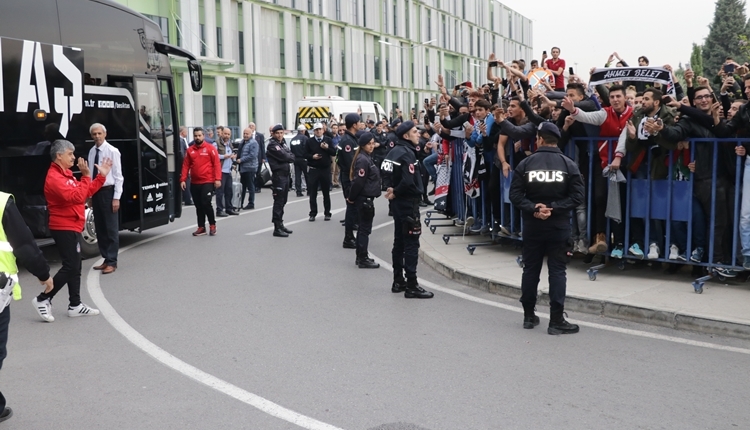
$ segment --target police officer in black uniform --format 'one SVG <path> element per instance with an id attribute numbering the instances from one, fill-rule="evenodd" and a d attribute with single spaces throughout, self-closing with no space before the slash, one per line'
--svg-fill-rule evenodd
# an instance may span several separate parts
<path id="1" fill-rule="evenodd" d="M 352 249 L 356 249 L 356 243 L 354 235 L 354 225 L 356 222 L 356 206 L 348 202 L 351 185 L 349 174 L 354 158 L 354 154 L 358 147 L 358 141 L 355 135 L 359 130 L 359 126 L 362 121 L 360 115 L 353 113 L 349 113 L 345 118 L 346 131 L 340 140 L 336 157 L 336 161 L 339 168 L 340 176 L 340 181 L 343 191 L 344 197 L 347 201 L 346 205 L 345 220 L 345 235 L 343 243 L 343 248 Z"/>
<path id="2" fill-rule="evenodd" d="M 331 220 L 331 208 L 330 191 L 332 184 L 331 161 L 332 157 L 336 155 L 336 151 L 330 138 L 324 135 L 324 128 L 323 123 L 319 122 L 313 126 L 314 136 L 308 138 L 304 146 L 304 158 L 306 159 L 309 170 L 308 176 L 309 180 L 308 185 L 309 204 L 310 206 L 309 221 L 314 222 L 316 218 L 318 210 L 317 202 L 318 188 L 320 188 L 323 194 L 324 212 L 325 221 Z"/>
<path id="3" fill-rule="evenodd" d="M 386 188 L 385 198 L 390 201 L 389 205 L 394 221 L 394 242 L 392 252 L 394 279 L 392 286 L 392 292 L 396 293 L 404 291 L 406 298 L 432 298 L 433 294 L 420 287 L 417 280 L 417 270 L 419 243 L 421 232 L 419 205 L 423 187 L 416 155 L 416 147 L 419 142 L 419 133 L 413 121 L 406 121 L 399 125 L 395 133 L 398 139 L 382 164 L 381 169 L 383 184 Z"/>
<path id="4" fill-rule="evenodd" d="M 368 252 L 369 236 L 372 230 L 372 222 L 375 214 L 374 199 L 381 195 L 381 185 L 380 170 L 371 158 L 375 145 L 374 134 L 365 131 L 358 139 L 358 148 L 355 153 L 349 176 L 352 183 L 347 203 L 354 204 L 357 210 L 358 220 L 358 225 L 356 241 L 356 256 L 355 263 L 360 268 L 378 268 L 381 266 L 370 258 Z"/>
<path id="5" fill-rule="evenodd" d="M 294 165 L 295 175 L 295 188 L 297 197 L 303 197 L 302 188 L 302 179 L 304 176 L 305 184 L 309 184 L 307 169 L 307 162 L 304 156 L 304 147 L 307 140 L 308 139 L 306 126 L 300 125 L 298 128 L 298 134 L 291 139 L 290 144 L 290 148 L 295 157 Z"/>
<path id="6" fill-rule="evenodd" d="M 523 327 L 530 330 L 540 323 L 535 311 L 537 292 L 544 256 L 548 257 L 550 307 L 551 311 L 548 333 L 553 335 L 578 333 L 579 327 L 566 321 L 564 317 L 564 303 L 566 288 L 566 266 L 571 256 L 571 212 L 583 202 L 585 193 L 584 183 L 577 165 L 560 151 L 557 145 L 561 135 L 560 130 L 553 123 L 546 122 L 539 124 L 536 143 L 538 150 L 525 159 L 516 167 L 511 184 L 510 199 L 514 206 L 522 211 L 523 221 L 523 248 L 522 255 L 524 266 L 522 280 L 522 295 L 520 300 L 524 309 Z"/>
<path id="7" fill-rule="evenodd" d="M 266 156 L 272 172 L 273 204 L 272 221 L 274 225 L 273 236 L 280 237 L 287 237 L 293 232 L 286 228 L 283 223 L 284 209 L 287 200 L 290 183 L 290 168 L 289 164 L 295 162 L 295 156 L 286 145 L 284 138 L 284 128 L 281 124 L 277 124 L 272 129 L 272 136 L 269 140 L 266 149 Z"/>
<path id="8" fill-rule="evenodd" d="M 371 157 L 376 166 L 380 166 L 387 155 L 389 148 L 387 140 L 387 133 L 383 130 L 384 125 L 379 121 L 371 132 L 373 135 L 375 142 L 375 149 L 374 149 Z"/>

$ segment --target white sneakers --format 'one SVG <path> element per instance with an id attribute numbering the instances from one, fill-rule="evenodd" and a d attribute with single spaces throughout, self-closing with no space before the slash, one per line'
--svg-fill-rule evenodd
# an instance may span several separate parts
<path id="1" fill-rule="evenodd" d="M 40 317 L 47 322 L 52 322 L 55 320 L 52 314 L 52 308 L 50 298 L 39 302 L 35 296 L 32 303 Z M 78 306 L 68 308 L 68 317 L 92 316 L 99 315 L 100 311 L 97 309 L 92 308 L 81 302 Z"/>
<path id="2" fill-rule="evenodd" d="M 32 302 L 37 312 L 42 319 L 47 322 L 53 322 L 54 318 L 51 313 L 51 301 L 48 299 L 39 302 L 35 296 L 32 301 Z"/>
<path id="3" fill-rule="evenodd" d="M 99 315 L 100 311 L 97 309 L 92 308 L 81 302 L 78 306 L 74 307 L 68 307 L 68 317 L 92 316 Z"/>
<path id="4" fill-rule="evenodd" d="M 668 259 L 671 260 L 677 260 L 679 257 L 679 251 L 678 247 L 674 244 L 673 243 L 670 247 L 670 250 Z"/>
<path id="5" fill-rule="evenodd" d="M 657 244 L 656 243 L 652 243 L 649 247 L 649 251 L 647 257 L 649 259 L 657 259 L 659 258 L 660 250 Z"/>

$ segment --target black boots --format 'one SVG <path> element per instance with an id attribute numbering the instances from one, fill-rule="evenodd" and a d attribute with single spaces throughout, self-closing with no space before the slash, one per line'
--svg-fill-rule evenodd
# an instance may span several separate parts
<path id="1" fill-rule="evenodd" d="M 407 285 L 406 280 L 402 277 L 394 279 L 392 286 L 392 293 L 401 293 L 405 291 L 407 287 Z"/>
<path id="2" fill-rule="evenodd" d="M 289 234 L 286 229 L 283 225 L 283 223 L 276 223 L 275 226 L 273 233 L 273 236 L 278 237 L 289 237 Z"/>
<path id="3" fill-rule="evenodd" d="M 540 324 L 540 320 L 538 316 L 536 316 L 533 308 L 531 309 L 524 309 L 524 313 L 523 328 L 526 329 L 532 329 Z"/>
<path id="4" fill-rule="evenodd" d="M 356 243 L 353 231 L 346 231 L 345 233 L 345 237 L 343 243 L 343 248 L 348 249 L 356 249 Z"/>
<path id="5" fill-rule="evenodd" d="M 571 324 L 565 320 L 564 316 L 568 315 L 561 311 L 555 313 L 551 315 L 549 324 L 548 329 L 548 334 L 552 335 L 569 334 L 579 333 L 579 326 L 575 324 Z"/>
<path id="6" fill-rule="evenodd" d="M 404 298 L 411 298 L 428 299 L 433 297 L 434 295 L 433 293 L 425 290 L 419 285 L 416 279 L 408 279 L 406 284 L 406 288 L 404 294 Z"/>
<path id="7" fill-rule="evenodd" d="M 381 266 L 368 256 L 366 252 L 363 254 L 356 257 L 355 263 L 359 268 L 366 269 L 376 269 Z"/>
<path id="8" fill-rule="evenodd" d="M 289 229 L 284 226 L 283 222 L 282 222 L 279 227 L 280 229 L 289 235 L 293 233 L 293 231 Z"/>

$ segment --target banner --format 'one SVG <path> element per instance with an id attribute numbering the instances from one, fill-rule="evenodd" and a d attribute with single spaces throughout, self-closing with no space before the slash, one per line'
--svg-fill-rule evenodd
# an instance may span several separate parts
<path id="1" fill-rule="evenodd" d="M 590 78 L 589 85 L 594 86 L 607 83 L 620 82 L 650 82 L 659 83 L 667 87 L 663 92 L 674 97 L 674 85 L 669 71 L 661 67 L 621 67 L 619 68 L 596 68 Z"/>

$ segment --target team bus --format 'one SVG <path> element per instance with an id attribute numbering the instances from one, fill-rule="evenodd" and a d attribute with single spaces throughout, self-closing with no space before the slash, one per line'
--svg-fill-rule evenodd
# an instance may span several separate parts
<path id="1" fill-rule="evenodd" d="M 41 245 L 52 243 L 48 227 L 48 215 L 43 190 L 50 159 L 49 150 L 54 139 L 65 139 L 75 144 L 77 156 L 86 158 L 93 143 L 89 134 L 90 124 L 101 123 L 107 127 L 107 141 L 121 151 L 124 183 L 120 204 L 120 229 L 138 232 L 166 224 L 182 214 L 179 181 L 181 154 L 179 146 L 177 113 L 169 55 L 185 57 L 193 90 L 200 91 L 202 84 L 201 66 L 191 53 L 164 42 L 160 28 L 144 16 L 110 0 L 2 0 L 0 19 L 0 181 L 0 190 L 14 194 L 19 208 L 27 224 Z M 98 255 L 92 212 L 88 210 L 81 248 L 85 256 Z"/>

